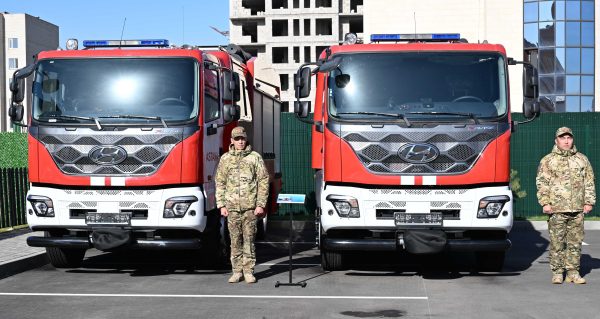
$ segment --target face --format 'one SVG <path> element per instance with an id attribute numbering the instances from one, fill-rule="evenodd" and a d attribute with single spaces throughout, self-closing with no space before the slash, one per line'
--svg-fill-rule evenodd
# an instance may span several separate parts
<path id="1" fill-rule="evenodd" d="M 572 148 L 573 144 L 573 137 L 567 133 L 556 138 L 555 142 L 559 149 L 564 150 L 569 150 Z"/>
<path id="2" fill-rule="evenodd" d="M 234 138 L 231 138 L 231 142 L 234 146 L 236 150 L 241 150 L 245 149 L 247 141 L 246 140 L 244 137 L 238 137 Z"/>

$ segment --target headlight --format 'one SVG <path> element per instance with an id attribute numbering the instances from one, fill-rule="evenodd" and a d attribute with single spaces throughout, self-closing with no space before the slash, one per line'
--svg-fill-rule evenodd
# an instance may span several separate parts
<path id="1" fill-rule="evenodd" d="M 31 204 L 36 215 L 40 217 L 54 217 L 55 215 L 52 201 L 49 197 L 36 195 L 30 195 L 26 198 Z"/>
<path id="2" fill-rule="evenodd" d="M 165 205 L 163 213 L 163 218 L 181 218 L 185 215 L 192 203 L 197 202 L 198 198 L 194 196 L 184 196 L 180 197 L 172 197 L 165 201 Z"/>
<path id="3" fill-rule="evenodd" d="M 360 217 L 360 213 L 357 199 L 353 197 L 349 196 L 335 195 L 328 195 L 326 199 L 332 203 L 337 212 L 340 217 L 345 217 L 356 218 Z"/>
<path id="4" fill-rule="evenodd" d="M 498 217 L 502 210 L 506 202 L 510 201 L 510 197 L 504 195 L 502 196 L 492 196 L 483 198 L 479 201 L 479 205 L 477 214 L 477 218 L 494 218 Z"/>

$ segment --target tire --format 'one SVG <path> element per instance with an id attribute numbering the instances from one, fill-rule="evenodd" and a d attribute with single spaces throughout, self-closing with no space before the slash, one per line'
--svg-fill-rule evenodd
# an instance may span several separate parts
<path id="1" fill-rule="evenodd" d="M 321 248 L 321 263 L 323 270 L 328 271 L 332 271 L 339 270 L 343 269 L 343 256 L 341 252 L 333 251 L 328 251 Z"/>
<path id="2" fill-rule="evenodd" d="M 495 251 L 491 252 L 476 252 L 475 257 L 477 268 L 480 271 L 498 272 L 502 271 L 504 263 L 505 257 L 505 252 L 503 251 L 498 252 Z"/>
<path id="3" fill-rule="evenodd" d="M 51 247 L 46 247 L 46 252 L 50 263 L 56 268 L 76 268 L 80 266 L 82 262 L 85 255 L 86 249 L 70 249 Z"/>

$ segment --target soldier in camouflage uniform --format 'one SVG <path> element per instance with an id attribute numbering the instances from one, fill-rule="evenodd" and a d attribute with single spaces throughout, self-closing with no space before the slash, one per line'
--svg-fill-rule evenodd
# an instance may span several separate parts
<path id="1" fill-rule="evenodd" d="M 269 177 L 263 159 L 258 153 L 251 150 L 251 146 L 247 144 L 247 136 L 244 128 L 238 126 L 232 130 L 229 151 L 222 156 L 218 165 L 216 176 L 216 194 L 217 206 L 220 210 L 222 216 L 228 217 L 228 226 L 231 242 L 231 261 L 233 274 L 227 282 L 234 283 L 238 282 L 243 278 L 248 283 L 257 282 L 253 274 L 256 260 L 254 242 L 257 229 L 257 218 L 264 217 L 268 194 L 269 184 Z"/>
<path id="2" fill-rule="evenodd" d="M 594 174 L 590 163 L 586 156 L 577 151 L 573 143 L 573 134 L 571 128 L 562 127 L 557 130 L 555 142 L 552 152 L 542 159 L 539 166 L 536 180 L 538 201 L 543 208 L 543 212 L 549 215 L 548 224 L 550 239 L 549 259 L 552 272 L 552 283 L 560 285 L 563 281 L 563 272 L 567 270 L 566 282 L 573 282 L 577 284 L 586 284 L 585 279 L 580 276 L 579 272 L 582 242 L 584 235 L 584 215 L 591 211 L 596 200 Z"/>

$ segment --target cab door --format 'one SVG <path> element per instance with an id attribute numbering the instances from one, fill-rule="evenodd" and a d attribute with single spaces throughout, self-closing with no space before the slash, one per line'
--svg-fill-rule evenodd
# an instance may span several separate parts
<path id="1" fill-rule="evenodd" d="M 204 94 L 203 98 L 204 102 L 204 132 L 203 148 L 204 168 L 203 172 L 204 176 L 203 180 L 204 182 L 203 187 L 206 198 L 206 210 L 209 211 L 216 208 L 216 200 L 215 196 L 216 188 L 215 181 L 216 175 L 216 171 L 220 156 L 224 152 L 222 149 L 223 130 L 222 126 L 223 122 L 221 111 L 221 103 L 219 73 L 217 70 L 210 70 L 205 63 L 204 73 Z"/>

